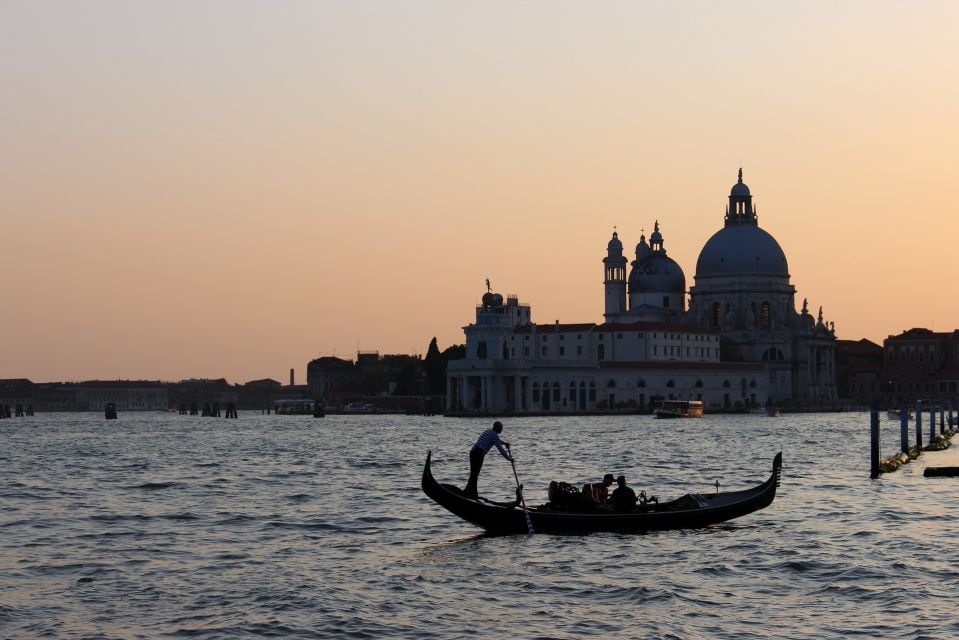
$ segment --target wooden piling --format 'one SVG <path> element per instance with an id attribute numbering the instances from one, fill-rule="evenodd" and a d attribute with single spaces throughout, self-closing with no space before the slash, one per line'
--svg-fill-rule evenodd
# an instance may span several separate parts
<path id="1" fill-rule="evenodd" d="M 921 413 L 922 403 L 917 400 L 915 408 L 915 418 L 916 440 L 916 447 L 921 451 L 923 444 L 922 434 Z"/>
<path id="2" fill-rule="evenodd" d="M 908 423 L 908 406 L 903 405 L 900 412 L 900 439 L 901 441 L 900 450 L 904 453 L 908 454 L 909 450 Z"/>
<path id="3" fill-rule="evenodd" d="M 945 402 L 941 401 L 939 404 L 940 416 L 940 433 L 945 433 Z"/>
<path id="4" fill-rule="evenodd" d="M 935 427 L 936 429 L 936 404 L 932 402 L 930 409 L 930 427 L 929 438 L 930 444 L 932 444 L 936 434 Z"/>
<path id="5" fill-rule="evenodd" d="M 879 414 L 878 401 L 873 401 L 871 408 L 870 451 L 870 459 L 871 467 L 870 478 L 877 479 L 881 474 L 879 462 L 880 460 L 880 447 Z"/>

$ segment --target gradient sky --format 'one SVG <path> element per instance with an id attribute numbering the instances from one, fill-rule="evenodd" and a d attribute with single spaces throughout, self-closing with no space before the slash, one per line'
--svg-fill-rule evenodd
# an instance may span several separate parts
<path id="1" fill-rule="evenodd" d="M 489 276 L 496 291 L 517 293 L 539 322 L 599 322 L 603 311 L 602 260 L 614 224 L 629 250 L 659 218 L 669 254 L 683 267 L 691 286 L 700 247 L 721 226 L 727 194 L 741 165 L 764 227 L 782 244 L 798 294 L 835 323 L 839 338 L 880 340 L 912 326 L 959 329 L 959 298 L 955 286 L 959 190 L 959 3 L 953 2 L 152 2 L 0 2 L 0 376 L 35 379 L 226 377 L 235 383 L 268 376 L 285 381 L 291 366 L 303 382 L 307 360 L 322 354 L 351 357 L 357 349 L 424 353 L 432 335 L 444 346 L 460 341 Z"/>

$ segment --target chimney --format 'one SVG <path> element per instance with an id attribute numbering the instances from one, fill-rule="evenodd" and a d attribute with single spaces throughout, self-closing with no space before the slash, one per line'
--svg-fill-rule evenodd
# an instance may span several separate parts
<path id="1" fill-rule="evenodd" d="M 292 388 L 294 385 L 294 370 L 292 367 L 290 370 L 290 380 L 289 384 Z"/>

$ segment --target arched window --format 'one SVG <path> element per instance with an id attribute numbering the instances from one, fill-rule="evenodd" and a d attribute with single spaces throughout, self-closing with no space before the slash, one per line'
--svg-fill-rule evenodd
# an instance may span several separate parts
<path id="1" fill-rule="evenodd" d="M 770 304 L 767 302 L 762 302 L 760 310 L 760 324 L 761 328 L 770 328 Z"/>
<path id="2" fill-rule="evenodd" d="M 553 385 L 553 400 L 555 401 L 559 401 L 560 399 L 560 386 L 558 382 L 554 382 Z"/>
<path id="3" fill-rule="evenodd" d="M 675 387 L 675 384 L 673 380 L 668 380 L 666 385 L 668 388 L 672 388 Z"/>
<path id="4" fill-rule="evenodd" d="M 719 327 L 721 322 L 721 306 L 718 302 L 713 304 L 712 309 L 712 327 Z"/>
<path id="5" fill-rule="evenodd" d="M 701 388 L 703 387 L 703 383 L 701 379 L 697 379 L 699 380 L 696 380 L 695 385 L 696 388 Z"/>
<path id="6" fill-rule="evenodd" d="M 540 391 L 539 384 L 534 382 L 532 386 L 532 402 L 540 402 Z"/>
<path id="7" fill-rule="evenodd" d="M 480 341 L 477 345 L 477 359 L 487 359 L 487 343 L 484 341 Z"/>
<path id="8" fill-rule="evenodd" d="M 605 358 L 605 345 L 601 344 L 599 345 L 598 346 L 598 359 L 600 360 L 604 360 Z"/>

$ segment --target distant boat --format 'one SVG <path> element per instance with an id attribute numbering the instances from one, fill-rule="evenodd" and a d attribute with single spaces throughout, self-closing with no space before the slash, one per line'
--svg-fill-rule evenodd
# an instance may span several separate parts
<path id="1" fill-rule="evenodd" d="M 901 410 L 889 410 L 887 413 L 888 419 L 897 421 L 901 420 L 901 414 L 902 416 Z M 913 418 L 911 412 L 907 412 L 907 418 L 909 419 Z"/>
<path id="2" fill-rule="evenodd" d="M 694 418 L 703 416 L 703 404 L 701 401 L 685 400 L 666 400 L 654 411 L 656 418 Z"/>
<path id="3" fill-rule="evenodd" d="M 282 400 L 277 400 L 273 402 L 275 413 L 278 415 L 316 415 L 316 403 L 310 399 L 286 399 Z"/>
<path id="4" fill-rule="evenodd" d="M 766 409 L 766 415 L 769 417 L 780 417 L 781 413 L 779 407 L 769 406 Z"/>
<path id="5" fill-rule="evenodd" d="M 116 406 L 114 403 L 108 403 L 105 407 L 104 414 L 105 412 L 105 419 L 117 419 L 118 416 Z"/>

